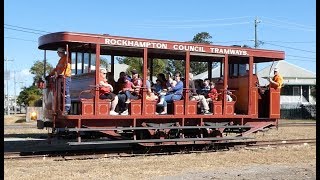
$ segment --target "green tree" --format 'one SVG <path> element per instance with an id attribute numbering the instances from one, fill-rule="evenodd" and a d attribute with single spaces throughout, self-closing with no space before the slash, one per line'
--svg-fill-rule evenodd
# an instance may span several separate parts
<path id="1" fill-rule="evenodd" d="M 17 102 L 19 105 L 32 106 L 41 106 L 41 100 L 42 94 L 40 90 L 35 86 L 32 86 L 28 87 L 24 87 L 22 91 L 20 92 L 18 97 L 17 98 Z"/>
<path id="2" fill-rule="evenodd" d="M 38 79 L 44 76 L 44 62 L 39 60 L 37 60 L 30 69 L 29 72 L 34 75 L 33 80 L 34 83 L 37 82 Z M 53 68 L 51 64 L 47 62 L 46 63 L 46 74 L 49 74 Z"/>
<path id="3" fill-rule="evenodd" d="M 213 42 L 209 40 L 213 37 L 207 32 L 199 32 L 201 33 L 197 33 L 193 38 L 191 42 L 194 43 L 199 43 L 210 44 Z"/>
<path id="4" fill-rule="evenodd" d="M 213 42 L 209 40 L 213 37 L 207 32 L 199 32 L 201 33 L 197 33 L 190 42 L 195 43 L 210 44 Z M 206 62 L 198 62 L 192 61 L 191 63 L 190 61 L 190 66 L 193 73 L 195 75 L 199 74 L 203 72 L 207 71 L 208 63 Z M 213 63 L 213 67 L 216 66 L 216 62 Z"/>
<path id="5" fill-rule="evenodd" d="M 118 57 L 117 59 L 120 64 L 125 64 L 129 65 L 129 68 L 127 69 L 127 73 L 131 74 L 130 73 L 131 70 L 136 69 L 140 75 L 142 75 L 143 69 L 143 60 L 142 58 L 134 57 Z M 155 75 L 159 73 L 163 73 L 165 69 L 166 65 L 165 60 L 161 59 L 153 59 L 153 74 Z"/>
<path id="6" fill-rule="evenodd" d="M 103 57 L 100 57 L 100 67 L 102 67 L 108 69 L 109 65 L 108 60 L 107 62 L 107 58 Z"/>

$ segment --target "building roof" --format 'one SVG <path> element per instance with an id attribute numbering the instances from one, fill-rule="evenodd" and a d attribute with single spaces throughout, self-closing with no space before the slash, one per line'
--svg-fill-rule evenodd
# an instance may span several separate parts
<path id="1" fill-rule="evenodd" d="M 126 64 L 114 64 L 114 80 L 117 81 L 119 77 L 120 72 L 126 72 L 126 70 L 130 67 Z M 108 70 L 109 73 L 111 70 L 111 65 L 109 64 L 107 71 Z"/>
<path id="2" fill-rule="evenodd" d="M 218 66 L 212 69 L 212 78 L 220 77 L 220 65 L 218 65 Z M 194 76 L 193 79 L 200 79 L 204 80 L 204 79 L 208 78 L 208 71 L 206 71 L 202 73 Z"/>
<path id="3" fill-rule="evenodd" d="M 272 65 L 272 64 L 259 71 L 258 74 L 260 77 L 264 77 L 266 78 L 273 75 L 273 71 L 272 71 L 274 68 L 278 68 L 280 73 L 284 79 L 288 78 L 301 79 L 311 79 L 316 78 L 316 74 L 310 71 L 295 65 L 290 63 L 286 61 L 277 61 Z M 270 71 L 270 67 L 272 66 L 271 72 Z M 269 74 L 270 72 L 270 75 Z"/>
<path id="4" fill-rule="evenodd" d="M 284 84 L 289 85 L 315 85 L 316 83 L 316 74 L 310 71 L 290 63 L 285 61 L 277 61 L 272 65 L 272 64 L 264 68 L 258 72 L 258 77 L 259 83 L 262 87 L 269 84 L 268 78 L 273 76 L 273 71 L 272 71 L 275 67 L 279 69 L 279 73 L 282 75 L 284 80 Z M 220 65 L 218 65 L 218 66 L 212 69 L 212 78 L 220 77 Z M 204 79 L 208 77 L 208 71 L 206 71 L 202 73 L 195 76 L 194 75 L 194 79 Z M 270 67 L 272 66 L 271 71 L 271 73 L 270 71 Z"/>

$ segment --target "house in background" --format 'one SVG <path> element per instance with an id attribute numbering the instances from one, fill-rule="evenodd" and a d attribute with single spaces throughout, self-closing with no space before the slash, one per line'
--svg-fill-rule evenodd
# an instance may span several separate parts
<path id="1" fill-rule="evenodd" d="M 271 65 L 266 67 L 258 72 L 258 76 L 262 78 L 268 79 L 270 76 L 273 77 L 273 68 L 277 67 L 284 80 L 284 84 L 281 90 L 280 104 L 305 104 L 303 105 L 312 104 L 316 104 L 315 98 L 311 95 L 311 91 L 312 87 L 316 85 L 316 74 L 312 72 L 297 66 L 286 61 L 276 61 L 272 67 L 271 74 L 269 74 Z"/>

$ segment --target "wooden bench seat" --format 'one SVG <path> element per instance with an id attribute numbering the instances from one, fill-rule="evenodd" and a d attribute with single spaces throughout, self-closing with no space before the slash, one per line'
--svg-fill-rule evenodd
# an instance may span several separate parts
<path id="1" fill-rule="evenodd" d="M 89 99 L 85 98 L 74 98 L 72 99 L 71 100 L 71 114 L 84 115 L 94 115 L 94 99 L 92 98 Z M 109 114 L 110 110 L 111 101 L 108 99 L 99 99 L 98 104 L 97 114 L 100 115 L 104 115 Z"/>
<path id="2" fill-rule="evenodd" d="M 211 108 L 214 115 L 222 115 L 223 107 L 223 101 L 211 101 L 210 100 L 209 105 Z M 232 102 L 227 102 L 226 107 L 226 115 L 234 115 L 235 103 L 235 101 L 230 101 Z"/>

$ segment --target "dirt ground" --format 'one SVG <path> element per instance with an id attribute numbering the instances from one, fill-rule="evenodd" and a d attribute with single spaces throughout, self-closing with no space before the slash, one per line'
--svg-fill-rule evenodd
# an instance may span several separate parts
<path id="1" fill-rule="evenodd" d="M 177 154 L 175 155 L 159 156 L 131 157 L 127 158 L 108 158 L 83 160 L 61 161 L 55 161 L 51 159 L 17 160 L 4 160 L 4 176 L 6 180 L 35 179 L 86 179 L 154 179 L 161 180 L 182 179 L 186 180 L 201 179 L 235 179 L 239 180 L 274 179 L 316 179 L 316 147 L 313 145 L 306 144 L 304 145 L 286 146 L 274 148 L 269 147 L 252 149 L 238 149 L 226 151 L 207 153 Z M 266 139 L 316 138 L 316 126 L 307 126 L 305 127 L 281 127 L 264 132 L 260 132 L 251 136 L 260 140 Z M 12 136 L 25 133 L 29 135 L 46 133 L 46 130 L 35 130 L 31 128 L 9 129 L 5 129 L 5 134 Z M 16 121 L 11 119 L 11 124 Z M 26 125 L 23 121 L 20 125 Z"/>

